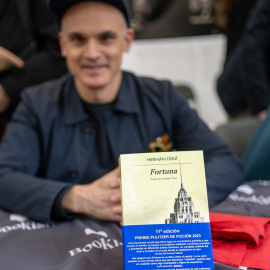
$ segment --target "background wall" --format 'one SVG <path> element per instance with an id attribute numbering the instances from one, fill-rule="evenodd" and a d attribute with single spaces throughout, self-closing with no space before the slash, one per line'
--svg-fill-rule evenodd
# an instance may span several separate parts
<path id="1" fill-rule="evenodd" d="M 226 121 L 226 115 L 217 95 L 216 90 L 216 81 L 223 68 L 223 63 L 225 54 L 226 40 L 225 36 L 220 33 L 215 35 L 195 36 L 158 39 L 135 40 L 129 53 L 125 54 L 122 65 L 123 69 L 131 71 L 139 75 L 150 76 L 152 77 L 171 80 L 175 84 L 183 84 L 189 86 L 193 91 L 196 99 L 195 103 L 198 113 L 205 122 L 213 129 L 218 125 Z"/>
<path id="2" fill-rule="evenodd" d="M 132 28 L 136 31 L 136 39 L 145 39 L 179 37 L 187 36 L 208 35 L 218 33 L 220 29 L 218 29 L 215 23 L 215 15 L 214 17 L 215 10 L 216 0 L 125 0 L 130 9 L 132 18 L 131 23 Z"/>

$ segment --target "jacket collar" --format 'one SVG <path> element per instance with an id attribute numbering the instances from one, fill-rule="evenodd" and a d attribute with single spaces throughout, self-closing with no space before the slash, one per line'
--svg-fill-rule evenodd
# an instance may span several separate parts
<path id="1" fill-rule="evenodd" d="M 89 118 L 87 113 L 84 111 L 81 100 L 75 87 L 74 80 L 71 74 L 70 76 L 67 76 L 65 81 L 63 85 L 63 106 L 64 122 L 66 125 L 70 125 L 85 121 Z"/>
<path id="2" fill-rule="evenodd" d="M 70 125 L 85 121 L 85 120 L 89 119 L 89 115 L 84 111 L 80 96 L 79 96 L 74 83 L 73 77 L 70 75 L 68 75 L 63 85 L 64 89 L 63 103 L 64 119 L 65 124 Z M 127 113 L 138 113 L 139 111 L 138 101 L 135 84 L 131 73 L 123 72 L 122 80 L 117 98 L 113 110 L 116 110 L 120 112 Z"/>
<path id="3" fill-rule="evenodd" d="M 129 113 L 138 113 L 139 111 L 139 103 L 136 91 L 135 81 L 133 77 L 134 77 L 134 75 L 130 73 L 123 71 L 122 81 L 120 87 L 114 109 L 122 112 Z"/>

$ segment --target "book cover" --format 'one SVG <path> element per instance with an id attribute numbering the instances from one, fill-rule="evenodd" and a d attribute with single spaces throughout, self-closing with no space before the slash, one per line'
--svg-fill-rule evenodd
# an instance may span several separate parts
<path id="1" fill-rule="evenodd" d="M 122 232 L 124 265 L 126 270 L 133 269 L 214 269 L 210 225 L 203 155 L 203 151 L 174 151 L 172 152 L 164 152 L 120 155 L 119 161 L 121 174 L 122 211 L 123 221 Z"/>

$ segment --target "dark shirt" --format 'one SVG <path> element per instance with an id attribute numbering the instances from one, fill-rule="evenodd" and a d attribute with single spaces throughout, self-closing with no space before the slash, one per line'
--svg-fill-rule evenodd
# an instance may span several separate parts
<path id="1" fill-rule="evenodd" d="M 97 179 L 102 176 L 102 171 L 103 173 L 105 167 L 109 171 L 115 169 L 119 164 L 114 160 L 111 146 L 110 145 L 108 135 L 108 131 L 106 131 L 106 124 L 107 118 L 112 112 L 114 102 L 106 104 L 90 104 L 83 101 L 83 106 L 85 110 L 93 120 L 98 136 L 96 136 L 95 149 L 93 152 L 93 156 L 90 157 L 89 162 L 93 165 L 88 169 L 92 172 L 87 175 L 91 175 L 91 179 L 87 179 L 87 182 L 91 182 Z M 91 167 L 95 167 L 95 173 L 93 170 Z"/>

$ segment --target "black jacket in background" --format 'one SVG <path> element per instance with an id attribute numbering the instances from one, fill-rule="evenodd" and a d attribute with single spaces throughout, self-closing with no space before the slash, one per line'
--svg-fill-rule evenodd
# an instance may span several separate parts
<path id="1" fill-rule="evenodd" d="M 11 106 L 8 111 L 4 113 L 5 119 L 8 120 L 20 99 L 20 93 L 25 88 L 49 80 L 56 78 L 67 72 L 65 61 L 61 55 L 58 40 L 58 26 L 53 16 L 46 6 L 46 0 L 1 0 L 0 9 L 0 46 L 4 47 L 21 57 L 25 62 L 25 67 L 22 69 L 12 68 L 11 70 L 0 73 L 0 82 L 3 86 L 11 100 Z M 31 36 L 35 41 L 35 49 L 31 48 L 27 39 L 28 32 L 26 33 L 21 14 L 22 11 L 28 13 L 26 16 L 31 29 Z M 23 8 L 19 7 L 18 2 Z"/>
<path id="2" fill-rule="evenodd" d="M 228 24 L 225 30 L 225 34 L 227 38 L 226 59 L 230 54 L 233 50 L 241 38 L 246 24 L 250 14 L 255 5 L 257 0 L 238 0 L 234 2 L 234 3 L 228 19 Z"/>
<path id="3" fill-rule="evenodd" d="M 248 110 L 255 115 L 267 109 L 270 103 L 270 0 L 258 0 L 248 19 L 246 27 L 242 37 L 237 45 L 229 57 L 225 64 L 223 72 L 218 80 L 217 89 L 220 98 L 225 109 L 230 116 L 236 116 Z"/>

